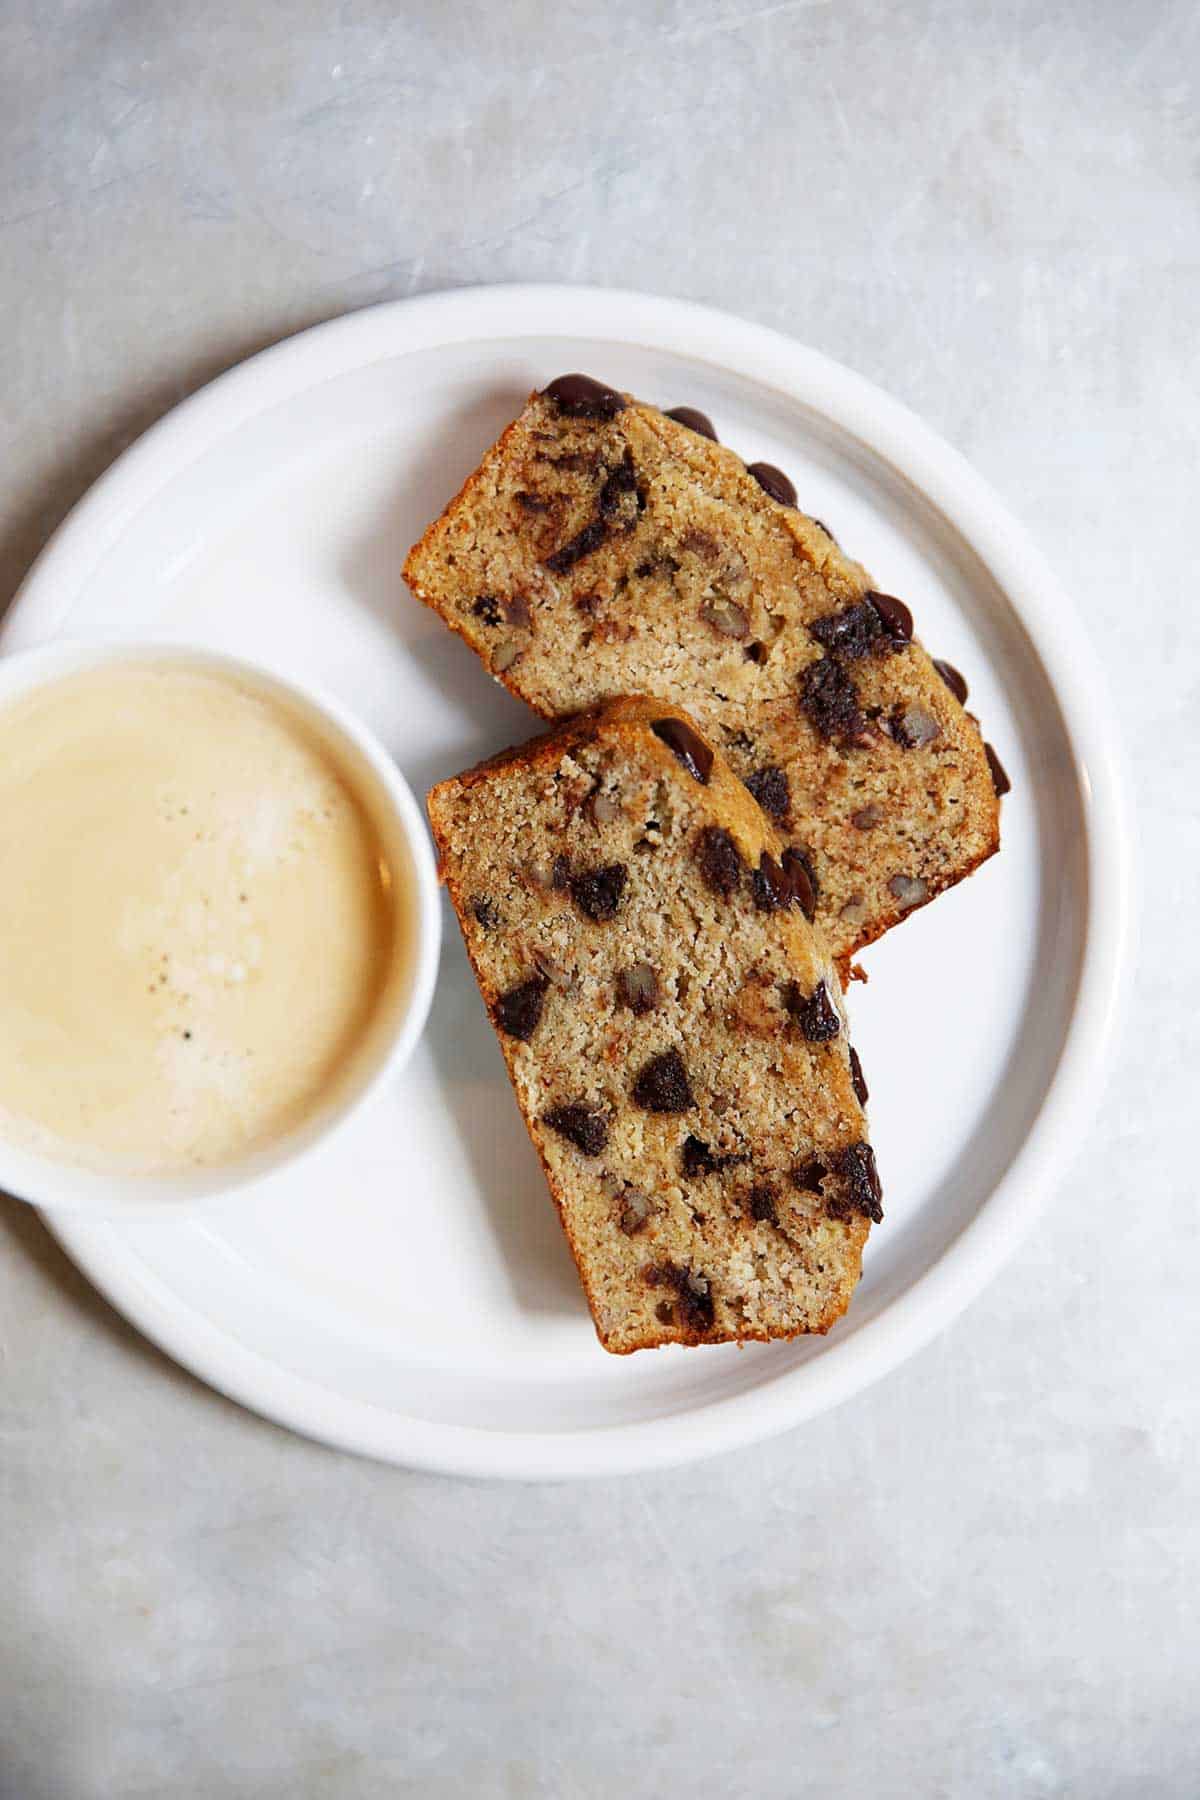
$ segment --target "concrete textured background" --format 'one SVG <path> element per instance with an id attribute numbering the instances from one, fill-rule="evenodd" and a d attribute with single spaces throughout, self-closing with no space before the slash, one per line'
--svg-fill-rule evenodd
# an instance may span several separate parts
<path id="1" fill-rule="evenodd" d="M 1011 0 L 774 0 L 438 3 L 2 0 L 0 21 L 0 603 L 69 505 L 124 445 L 183 394 L 281 333 L 381 298 L 497 278 L 589 280 L 705 299 L 795 333 L 878 380 L 946 432 L 1025 518 L 1078 599 L 1108 670 L 1138 789 L 1146 948 L 1122 1053 L 1091 1136 L 1036 1237 L 951 1331 L 874 1391 L 776 1443 L 684 1472 L 580 1487 L 473 1486 L 374 1467 L 296 1440 L 215 1397 L 148 1348 L 86 1287 L 27 1210 L 0 1199 L 0 1793 L 4 1800 L 122 1800 L 136 1796 L 597 1797 L 611 1794 L 1182 1797 L 1200 1792 L 1200 1383 L 1200 1245 L 1194 1148 L 1200 973 L 1194 925 L 1200 862 L 1200 617 L 1193 536 L 1200 471 L 1200 14 L 1190 0 Z"/>

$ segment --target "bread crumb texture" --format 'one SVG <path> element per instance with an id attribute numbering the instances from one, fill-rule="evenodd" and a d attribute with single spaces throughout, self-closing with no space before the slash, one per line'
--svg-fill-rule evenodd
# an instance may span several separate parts
<path id="1" fill-rule="evenodd" d="M 999 847 L 999 798 L 978 727 L 919 643 L 904 603 L 875 590 L 865 569 L 843 555 L 828 531 L 786 500 L 790 484 L 656 409 L 576 376 L 535 395 L 405 562 L 409 587 L 472 645 L 492 673 L 548 719 L 624 694 L 650 694 L 684 705 L 811 867 L 817 917 L 839 963 L 972 870 Z"/>
<path id="2" fill-rule="evenodd" d="M 855 1285 L 870 1221 L 883 1215 L 832 953 L 804 915 L 805 876 L 747 789 L 681 709 L 638 698 L 602 706 L 431 791 L 428 806 L 445 881 L 529 1131 L 543 1163 L 604 1347 L 611 1351 L 825 1332 L 844 1311 Z"/>

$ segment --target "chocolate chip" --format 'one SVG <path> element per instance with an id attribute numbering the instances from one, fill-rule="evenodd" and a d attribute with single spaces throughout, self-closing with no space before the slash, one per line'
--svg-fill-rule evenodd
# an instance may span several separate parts
<path id="1" fill-rule="evenodd" d="M 801 675 L 799 696 L 801 709 L 822 738 L 849 747 L 858 745 L 864 737 L 866 726 L 855 685 L 840 663 L 827 655 L 809 664 Z"/>
<path id="2" fill-rule="evenodd" d="M 714 442 L 719 441 L 711 420 L 701 411 L 685 406 L 667 410 L 666 415 L 690 430 Z"/>
<path id="3" fill-rule="evenodd" d="M 526 491 L 518 491 L 513 495 L 517 505 L 524 511 L 528 513 L 545 513 L 551 509 L 551 501 Z"/>
<path id="4" fill-rule="evenodd" d="M 580 910 L 594 922 L 603 922 L 614 918 L 621 901 L 628 879 L 627 870 L 622 863 L 614 863 L 585 870 L 571 877 L 568 883 L 572 898 Z"/>
<path id="5" fill-rule="evenodd" d="M 772 499 L 789 508 L 797 507 L 797 493 L 789 477 L 776 467 L 765 462 L 757 462 L 747 465 L 747 472 Z"/>
<path id="6" fill-rule="evenodd" d="M 595 551 L 604 540 L 607 534 L 605 523 L 600 519 L 594 519 L 550 556 L 545 559 L 545 567 L 554 573 L 565 573 L 586 556 Z"/>
<path id="7" fill-rule="evenodd" d="M 969 691 L 967 682 L 960 672 L 952 665 L 940 659 L 933 659 L 933 665 L 943 681 L 961 704 L 965 704 Z"/>
<path id="8" fill-rule="evenodd" d="M 767 814 L 776 819 L 782 819 L 788 812 L 790 801 L 789 780 L 783 769 L 775 765 L 770 765 L 754 772 L 745 779 L 745 785 L 758 803 Z"/>
<path id="9" fill-rule="evenodd" d="M 748 1161 L 748 1155 L 741 1153 L 714 1153 L 706 1142 L 689 1133 L 681 1149 L 681 1166 L 685 1178 L 694 1179 L 700 1176 L 707 1176 Z"/>
<path id="10" fill-rule="evenodd" d="M 577 1102 L 559 1106 L 546 1113 L 542 1119 L 555 1133 L 573 1144 L 586 1156 L 596 1156 L 608 1145 L 609 1125 L 606 1115 L 597 1108 Z"/>
<path id="11" fill-rule="evenodd" d="M 940 736 L 941 728 L 937 720 L 930 714 L 920 707 L 910 705 L 894 709 L 888 720 L 890 732 L 895 741 L 905 749 L 923 748 Z"/>
<path id="12" fill-rule="evenodd" d="M 642 961 L 620 970 L 614 980 L 619 1003 L 638 1016 L 642 1016 L 654 1009 L 659 999 L 659 984 L 656 972 L 648 962 Z"/>
<path id="13" fill-rule="evenodd" d="M 674 1307 L 668 1301 L 661 1301 L 656 1304 L 655 1311 L 655 1316 L 659 1323 L 668 1325 L 673 1324 L 675 1316 Z"/>
<path id="14" fill-rule="evenodd" d="M 890 878 L 888 885 L 889 890 L 904 912 L 919 905 L 927 899 L 928 895 L 927 883 L 922 879 L 899 874 Z"/>
<path id="15" fill-rule="evenodd" d="M 692 776 L 702 784 L 707 784 L 713 761 L 713 750 L 690 725 L 677 718 L 663 718 L 652 723 L 652 731 L 672 752 Z"/>
<path id="16" fill-rule="evenodd" d="M 827 1166 L 820 1158 L 814 1156 L 794 1166 L 789 1173 L 789 1177 L 794 1187 L 803 1192 L 821 1193 L 823 1181 L 829 1173 Z"/>
<path id="17" fill-rule="evenodd" d="M 500 1029 L 513 1038 L 523 1042 L 531 1038 L 540 1021 L 548 982 L 541 975 L 529 979 L 500 995 L 495 1003 L 495 1018 Z"/>
<path id="18" fill-rule="evenodd" d="M 990 744 L 984 744 L 985 754 L 996 794 L 1001 797 L 1011 790 L 1011 781 Z"/>
<path id="19" fill-rule="evenodd" d="M 703 1275 L 669 1262 L 646 1268 L 643 1279 L 650 1288 L 665 1287 L 674 1290 L 680 1322 L 687 1331 L 702 1336 L 712 1329 L 714 1318 L 714 1303 L 710 1282 Z M 665 1317 L 660 1303 L 655 1314 L 669 1323 L 672 1315 L 669 1308 Z"/>
<path id="20" fill-rule="evenodd" d="M 757 1222 L 777 1223 L 776 1190 L 771 1184 L 761 1183 L 751 1188 L 748 1198 L 748 1208 L 752 1219 Z"/>
<path id="21" fill-rule="evenodd" d="M 883 819 L 885 815 L 883 807 L 874 801 L 854 813 L 851 817 L 851 822 L 854 828 L 860 831 L 868 831 L 874 829 Z"/>
<path id="22" fill-rule="evenodd" d="M 857 660 L 873 653 L 881 645 L 890 646 L 880 615 L 867 598 L 835 612 L 815 619 L 808 626 L 809 634 L 831 654 L 850 660 Z"/>
<path id="23" fill-rule="evenodd" d="M 631 454 L 627 448 L 622 462 L 610 470 L 600 490 L 598 501 L 599 516 L 606 525 L 616 529 L 630 530 L 640 509 L 635 468 Z"/>
<path id="24" fill-rule="evenodd" d="M 784 849 L 782 857 L 782 868 L 789 885 L 792 898 L 811 923 L 815 915 L 819 893 L 819 886 L 810 853 L 798 846 L 790 845 Z"/>
<path id="25" fill-rule="evenodd" d="M 673 1048 L 649 1060 L 643 1067 L 634 1084 L 632 1092 L 635 1102 L 648 1111 L 658 1114 L 673 1114 L 687 1111 L 695 1105 L 686 1067 L 678 1051 Z"/>
<path id="26" fill-rule="evenodd" d="M 789 905 L 792 898 L 790 883 L 778 861 L 768 852 L 763 852 L 758 868 L 753 871 L 751 877 L 751 891 L 756 909 L 765 912 L 770 912 Z"/>
<path id="27" fill-rule="evenodd" d="M 737 640 L 745 639 L 748 631 L 748 618 L 746 612 L 733 601 L 720 600 L 707 603 L 700 608 L 700 618 L 721 635 Z"/>
<path id="28" fill-rule="evenodd" d="M 681 1166 L 685 1177 L 692 1178 L 717 1172 L 724 1164 L 724 1159 L 713 1155 L 708 1144 L 694 1135 L 689 1134 L 684 1141 L 681 1152 Z"/>
<path id="29" fill-rule="evenodd" d="M 502 916 L 493 901 L 486 897 L 474 897 L 470 902 L 472 913 L 483 930 L 490 932 L 501 923 Z"/>
<path id="30" fill-rule="evenodd" d="M 687 1328 L 698 1333 L 710 1331 L 714 1322 L 714 1303 L 709 1280 L 697 1272 L 689 1270 L 686 1274 L 686 1284 L 679 1294 L 680 1309 Z"/>
<path id="31" fill-rule="evenodd" d="M 888 634 L 899 647 L 911 642 L 914 627 L 912 613 L 906 604 L 897 597 L 870 590 L 865 596 L 879 615 Z"/>
<path id="32" fill-rule="evenodd" d="M 543 390 L 544 396 L 554 401 L 561 413 L 568 417 L 601 420 L 611 419 L 623 410 L 626 403 L 623 396 L 613 389 L 583 374 L 573 373 L 558 377 Z"/>
<path id="33" fill-rule="evenodd" d="M 784 993 L 784 1000 L 788 1011 L 796 1020 L 805 1039 L 814 1043 L 827 1042 L 837 1037 L 841 1029 L 840 1015 L 831 1000 L 824 981 L 820 981 L 809 996 L 805 997 L 796 983 L 788 983 Z"/>
<path id="34" fill-rule="evenodd" d="M 743 866 L 742 858 L 736 842 L 726 829 L 715 826 L 706 826 L 698 835 L 695 847 L 695 856 L 704 882 L 711 891 L 726 898 L 735 891 L 740 882 Z"/>
<path id="35" fill-rule="evenodd" d="M 565 890 L 569 885 L 571 873 L 570 859 L 566 855 L 560 854 L 555 857 L 552 867 L 550 881 L 551 888 L 557 891 Z"/>
<path id="36" fill-rule="evenodd" d="M 830 1203 L 829 1208 L 837 1216 L 848 1210 L 854 1210 L 877 1223 L 883 1218 L 881 1185 L 872 1148 L 865 1142 L 858 1142 L 840 1151 L 834 1159 L 834 1169 L 846 1184 L 845 1197 Z"/>
<path id="37" fill-rule="evenodd" d="M 744 651 L 745 659 L 760 666 L 766 662 L 768 654 L 766 646 L 760 641 L 756 640 L 747 646 Z"/>
<path id="38" fill-rule="evenodd" d="M 857 660 L 869 655 L 892 654 L 904 648 L 911 641 L 912 619 L 908 608 L 899 599 L 870 591 L 860 601 L 812 621 L 806 629 L 831 654 L 846 660 Z"/>
<path id="39" fill-rule="evenodd" d="M 472 613 L 486 624 L 492 626 L 499 624 L 502 617 L 499 601 L 495 596 L 488 594 L 477 597 L 473 604 Z"/>
<path id="40" fill-rule="evenodd" d="M 869 1091 L 857 1051 L 851 1046 L 849 1050 L 849 1057 L 853 1089 L 860 1104 L 865 1107 L 869 1098 Z"/>

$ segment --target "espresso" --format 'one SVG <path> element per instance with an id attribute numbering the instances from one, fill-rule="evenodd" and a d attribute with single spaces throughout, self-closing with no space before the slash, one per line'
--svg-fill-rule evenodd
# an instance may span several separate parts
<path id="1" fill-rule="evenodd" d="M 406 927 L 405 906 L 366 800 L 316 727 L 273 696 L 230 677 L 165 662 L 117 664 L 58 681 L 0 710 L 0 1130 L 26 1147 L 103 1170 L 169 1174 L 241 1158 L 299 1127 L 353 1071 L 393 990 Z"/>

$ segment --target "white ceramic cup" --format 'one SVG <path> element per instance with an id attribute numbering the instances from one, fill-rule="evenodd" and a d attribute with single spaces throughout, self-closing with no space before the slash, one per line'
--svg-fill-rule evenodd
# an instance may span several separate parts
<path id="1" fill-rule="evenodd" d="M 245 659 L 176 644 L 98 645 L 62 642 L 0 658 L 0 710 L 36 690 L 92 670 L 132 664 L 184 669 L 230 678 L 283 705 L 312 729 L 347 775 L 371 817 L 398 884 L 409 895 L 409 928 L 396 948 L 398 968 L 350 1070 L 309 1113 L 301 1125 L 241 1158 L 166 1175 L 109 1173 L 38 1153 L 7 1140 L 0 1124 L 0 1189 L 45 1209 L 97 1216 L 148 1216 L 219 1199 L 268 1178 L 329 1140 L 373 1094 L 398 1075 L 421 1035 L 432 999 L 440 951 L 441 912 L 434 854 L 421 808 L 389 755 L 368 730 L 335 699 L 308 683 L 286 678 Z"/>

